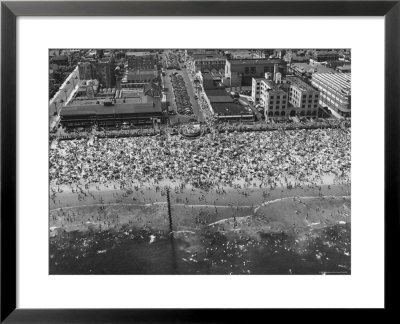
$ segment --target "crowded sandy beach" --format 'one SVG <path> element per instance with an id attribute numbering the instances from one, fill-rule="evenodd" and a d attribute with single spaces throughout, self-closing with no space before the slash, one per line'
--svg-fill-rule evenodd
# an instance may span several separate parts
<path id="1" fill-rule="evenodd" d="M 53 257 L 63 251 L 59 244 L 63 240 L 76 240 L 77 249 L 82 249 L 82 235 L 102 236 L 104 242 L 112 241 L 115 249 L 115 240 L 137 242 L 142 249 L 154 248 L 174 238 L 174 247 L 179 246 L 172 259 L 179 261 L 178 272 L 175 265 L 168 269 L 156 267 L 155 273 L 263 273 L 262 267 L 251 267 L 250 262 L 237 264 L 236 256 L 228 266 L 228 248 L 238 250 L 244 241 L 252 246 L 251 253 L 256 253 L 254 249 L 269 240 L 281 248 L 286 244 L 285 251 L 299 257 L 327 231 L 335 229 L 333 236 L 337 235 L 350 238 L 351 201 L 350 160 L 350 128 L 327 128 L 254 132 L 235 132 L 205 135 L 195 139 L 188 139 L 181 136 L 151 136 L 116 138 L 98 138 L 90 143 L 86 139 L 61 141 L 50 152 L 50 233 L 55 251 Z M 337 240 L 339 253 L 350 258 L 350 241 Z M 149 273 L 136 264 L 123 269 L 128 273 Z M 109 246 L 90 252 L 103 260 L 111 247 Z M 207 257 L 220 244 L 226 256 Z M 170 190 L 172 219 L 168 219 L 166 192 Z M 316 262 L 323 263 L 323 255 L 316 253 Z M 342 271 L 349 273 L 349 265 L 344 264 Z M 113 268 L 105 271 L 124 273 Z M 51 267 L 57 273 L 57 265 L 51 263 Z M 92 246 L 86 240 L 83 246 Z M 279 240 L 285 240 L 285 244 L 278 244 Z"/>

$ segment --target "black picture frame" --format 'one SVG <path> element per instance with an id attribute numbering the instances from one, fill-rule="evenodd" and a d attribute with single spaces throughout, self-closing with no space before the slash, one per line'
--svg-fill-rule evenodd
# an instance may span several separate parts
<path id="1" fill-rule="evenodd" d="M 16 152 L 16 53 L 16 19 L 20 16 L 384 16 L 385 20 L 385 211 L 385 310 L 396 308 L 395 298 L 390 298 L 398 282 L 396 269 L 389 266 L 390 259 L 396 257 L 398 253 L 395 248 L 397 242 L 392 243 L 393 238 L 399 238 L 399 179 L 399 148 L 400 68 L 400 2 L 395 1 L 159 1 L 154 2 L 138 1 L 121 2 L 105 1 L 95 3 L 87 1 L 76 2 L 42 1 L 5 1 L 1 3 L 1 236 L 1 322 L 10 323 L 78 323 L 99 322 L 103 323 L 150 322 L 196 323 L 201 322 L 235 322 L 238 317 L 238 310 L 215 310 L 211 313 L 200 310 L 153 310 L 103 309 L 99 310 L 49 309 L 16 309 L 16 302 L 16 212 L 17 208 L 16 193 L 16 165 L 17 161 Z M 252 310 L 249 318 L 256 318 L 258 311 Z"/>

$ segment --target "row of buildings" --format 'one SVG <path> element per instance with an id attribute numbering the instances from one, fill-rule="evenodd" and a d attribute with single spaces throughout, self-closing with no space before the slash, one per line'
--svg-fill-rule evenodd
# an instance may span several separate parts
<path id="1" fill-rule="evenodd" d="M 228 88 L 232 91 L 251 90 L 253 102 L 264 108 L 268 117 L 307 116 L 317 116 L 319 107 L 327 108 L 337 116 L 349 117 L 351 113 L 351 64 L 348 50 L 298 50 L 294 51 L 280 50 L 231 50 L 227 51 L 217 50 L 199 50 L 188 52 L 196 71 L 203 75 L 203 83 L 206 87 L 218 84 Z M 292 63 L 288 58 L 294 54 L 306 58 L 302 63 Z"/>
<path id="2" fill-rule="evenodd" d="M 164 122 L 165 116 L 162 105 L 163 98 L 160 87 L 157 65 L 158 59 L 157 53 L 149 52 L 120 50 L 115 53 L 111 51 L 107 52 L 100 50 L 92 50 L 78 63 L 80 79 L 84 80 L 72 99 L 62 110 L 60 114 L 61 123 L 65 128 L 91 127 L 95 125 L 99 127 L 124 127 L 155 124 Z"/>
<path id="3" fill-rule="evenodd" d="M 351 117 L 351 74 L 347 73 L 316 73 L 312 75 L 311 84 L 299 77 L 286 75 L 283 79 L 282 73 L 277 73 L 273 76 L 267 72 L 264 78 L 253 78 L 252 83 L 252 98 L 254 103 L 259 105 L 264 109 L 265 117 L 271 117 L 306 116 L 314 117 L 318 116 L 318 108 L 324 107 L 343 117 Z"/>
<path id="4" fill-rule="evenodd" d="M 215 50 L 188 50 L 184 52 L 186 57 L 191 60 L 196 71 L 201 77 L 204 90 L 203 94 L 213 113 L 219 119 L 255 120 L 255 114 L 246 103 L 239 98 L 232 97 L 229 92 L 247 89 L 251 90 L 251 94 L 254 104 L 262 107 L 266 118 L 286 118 L 292 116 L 301 116 L 316 117 L 320 107 L 325 107 L 342 116 L 351 116 L 351 73 L 335 69 L 344 65 L 333 64 L 339 55 L 333 51 L 319 52 L 311 57 L 316 68 L 310 75 L 296 73 L 289 63 L 284 60 L 286 54 L 285 50 L 255 50 L 227 51 Z M 81 85 L 74 98 L 61 112 L 61 123 L 68 127 L 86 126 L 95 124 L 101 126 L 119 126 L 123 123 L 139 125 L 165 121 L 166 117 L 162 90 L 163 86 L 160 74 L 160 55 L 158 51 L 118 51 L 118 57 L 112 52 L 99 52 L 95 50 L 90 52 L 79 64 L 80 80 L 99 80 Z M 333 68 L 321 63 L 331 59 Z"/>
<path id="5" fill-rule="evenodd" d="M 284 118 L 291 116 L 303 116 L 316 117 L 318 113 L 319 95 L 319 91 L 309 85 L 299 78 L 294 76 L 287 76 L 284 80 L 282 74 L 278 72 L 271 80 L 271 74 L 267 73 L 264 78 L 253 78 L 252 87 L 252 98 L 254 102 L 264 108 L 265 117 Z"/>

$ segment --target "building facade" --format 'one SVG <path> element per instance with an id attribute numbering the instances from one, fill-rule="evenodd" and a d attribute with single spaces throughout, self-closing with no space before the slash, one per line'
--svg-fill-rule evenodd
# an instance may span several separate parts
<path id="1" fill-rule="evenodd" d="M 321 62 L 336 61 L 339 59 L 339 53 L 335 51 L 317 50 L 313 52 L 312 59 L 317 62 Z"/>
<path id="2" fill-rule="evenodd" d="M 288 116 L 288 110 L 287 112 L 288 104 L 288 95 L 286 91 L 277 84 L 269 80 L 264 79 L 261 83 L 261 92 L 260 103 L 264 108 L 264 117 L 284 118 Z"/>
<path id="3" fill-rule="evenodd" d="M 157 53 L 147 52 L 126 52 L 125 56 L 128 62 L 128 68 L 131 70 L 149 70 L 154 69 L 154 68 L 157 63 Z"/>
<path id="4" fill-rule="evenodd" d="M 284 118 L 296 116 L 313 117 L 317 116 L 318 111 L 319 91 L 315 89 L 297 77 L 287 77 L 286 79 L 282 79 L 282 75 L 278 72 L 273 80 L 271 80 L 271 74 L 267 73 L 265 78 L 253 78 L 252 85 L 252 98 L 254 103 L 260 105 L 260 107 L 264 108 L 264 114 L 265 118 Z"/>
<path id="5" fill-rule="evenodd" d="M 103 87 L 110 88 L 115 86 L 115 71 L 114 60 L 114 56 L 111 56 L 106 58 L 102 58 L 98 60 L 97 73 L 97 78 L 102 86 Z"/>
<path id="6" fill-rule="evenodd" d="M 289 102 L 291 106 L 295 109 L 296 114 L 302 117 L 305 116 L 309 117 L 312 116 L 314 117 L 317 116 L 319 104 L 319 91 L 315 89 L 304 81 L 297 77 L 287 77 L 287 81 L 289 85 Z"/>
<path id="7" fill-rule="evenodd" d="M 314 87 L 320 90 L 321 93 L 319 103 L 322 106 L 334 111 L 340 115 L 344 117 L 351 117 L 351 73 L 316 73 L 312 75 L 311 83 Z"/>
<path id="8" fill-rule="evenodd" d="M 97 79 L 101 85 L 103 87 L 107 88 L 111 88 L 115 86 L 115 68 L 114 63 L 115 63 L 113 54 L 109 57 L 98 59 L 88 58 L 84 61 L 78 63 L 79 74 L 80 80 L 90 80 Z"/>
<path id="9" fill-rule="evenodd" d="M 194 60 L 195 70 L 197 72 L 223 72 L 225 71 L 226 59 L 219 57 L 215 57 L 211 58 L 202 58 L 196 59 Z"/>
<path id="10" fill-rule="evenodd" d="M 95 74 L 96 76 L 95 69 L 95 64 L 94 62 L 86 61 L 84 62 L 80 62 L 78 63 L 79 73 L 79 78 L 82 80 L 90 80 L 95 79 Z"/>
<path id="11" fill-rule="evenodd" d="M 60 121 L 63 127 L 68 128 L 90 127 L 94 126 L 105 127 L 120 127 L 124 125 L 148 125 L 165 122 L 161 107 L 161 100 L 153 101 L 146 100 L 145 96 L 143 101 L 139 101 L 135 98 L 112 99 L 98 100 L 86 100 L 83 102 L 76 101 L 62 110 L 60 114 Z"/>

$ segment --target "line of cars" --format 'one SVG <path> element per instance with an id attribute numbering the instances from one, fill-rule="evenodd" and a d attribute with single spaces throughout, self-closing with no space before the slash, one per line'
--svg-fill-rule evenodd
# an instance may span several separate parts
<path id="1" fill-rule="evenodd" d="M 187 91 L 186 85 L 182 75 L 178 74 L 179 73 L 175 73 L 170 75 L 170 77 L 173 88 L 175 99 L 177 110 L 178 113 L 184 115 L 193 115 L 193 111 L 192 106 L 189 95 Z"/>

